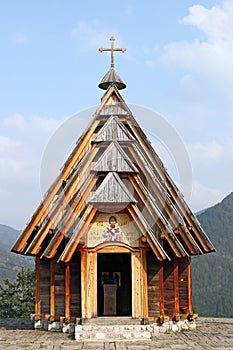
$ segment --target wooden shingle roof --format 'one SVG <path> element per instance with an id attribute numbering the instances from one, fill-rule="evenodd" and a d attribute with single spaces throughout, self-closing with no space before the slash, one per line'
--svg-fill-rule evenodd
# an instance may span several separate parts
<path id="1" fill-rule="evenodd" d="M 125 203 L 124 210 L 134 222 L 142 236 L 146 237 L 147 241 L 158 260 L 171 259 L 171 254 L 180 257 L 212 252 L 215 250 L 196 218 L 188 206 L 179 190 L 171 178 L 147 137 L 138 124 L 115 85 L 109 87 L 102 98 L 101 104 L 95 113 L 87 128 L 78 140 L 76 145 L 63 166 L 60 173 L 51 186 L 27 225 L 11 250 L 20 254 L 37 255 L 44 257 L 51 258 L 55 256 L 59 249 L 63 249 L 59 259 L 63 261 L 69 261 L 90 228 L 96 215 L 103 205 L 107 206 L 118 205 Z"/>

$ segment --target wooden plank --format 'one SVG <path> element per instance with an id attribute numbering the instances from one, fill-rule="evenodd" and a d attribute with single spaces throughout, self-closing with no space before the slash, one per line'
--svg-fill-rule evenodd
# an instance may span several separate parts
<path id="1" fill-rule="evenodd" d="M 97 316 L 97 308 L 95 311 L 95 302 L 97 291 L 95 287 L 94 279 L 95 277 L 95 261 L 94 257 L 95 253 L 93 254 L 92 252 L 88 252 L 87 255 L 86 275 L 87 282 L 86 283 L 87 288 L 86 293 L 86 317 L 88 318 L 92 318 L 93 316 Z"/>
<path id="2" fill-rule="evenodd" d="M 89 252 L 86 250 L 82 250 L 81 253 L 81 290 L 82 314 L 82 318 L 90 318 L 97 317 L 97 253 L 93 252 Z"/>
<path id="3" fill-rule="evenodd" d="M 68 262 L 67 264 L 66 262 L 65 273 L 65 317 L 69 318 L 71 316 L 70 311 L 70 297 L 71 299 L 70 286 L 71 281 L 70 278 L 70 262 Z"/>
<path id="4" fill-rule="evenodd" d="M 131 202 L 135 203 L 136 201 L 135 199 L 124 184 L 120 177 L 119 176 L 116 172 L 109 172 L 103 181 L 97 189 L 92 197 L 90 201 L 90 203 L 131 203 Z"/>
<path id="5" fill-rule="evenodd" d="M 77 212 L 80 208 L 80 206 L 84 206 L 86 204 L 85 199 L 83 196 L 84 189 L 83 188 L 79 195 L 80 200 L 78 203 L 74 202 L 72 206 L 68 208 L 66 216 L 62 215 L 62 221 L 65 221 L 65 225 L 61 229 L 61 230 L 64 234 L 66 232 L 73 221 L 73 217 L 77 214 Z M 49 218 L 46 224 L 46 225 L 42 227 L 35 238 L 29 246 L 30 247 L 26 250 L 32 254 L 38 254 L 39 251 L 42 243 L 46 237 L 49 231 L 50 220 Z M 86 189 L 86 192 L 85 196 L 86 198 L 89 194 L 88 189 L 89 189 L 93 186 L 97 179 L 92 175 L 84 188 Z M 56 216 L 54 213 L 53 218 L 53 224 L 57 225 L 57 221 L 60 216 L 62 207 L 60 204 L 60 210 L 56 210 Z"/>
<path id="6" fill-rule="evenodd" d="M 97 247 L 92 249 L 95 251 L 103 253 L 127 253 L 131 252 L 132 248 L 128 246 L 123 246 L 125 245 L 120 242 L 115 242 L 115 240 L 113 244 L 113 242 L 108 242 L 110 243 L 105 242 Z"/>
<path id="7" fill-rule="evenodd" d="M 180 311 L 180 315 L 188 315 L 189 313 L 189 308 L 188 303 L 189 305 L 188 286 L 188 269 L 189 259 L 190 258 L 186 257 L 182 259 L 179 259 L 178 261 L 179 275 L 179 297 Z"/>
<path id="8" fill-rule="evenodd" d="M 60 233 L 57 239 L 49 253 L 47 254 L 47 258 L 53 258 L 57 252 L 57 250 L 64 237 L 64 234 Z"/>
<path id="9" fill-rule="evenodd" d="M 163 317 L 164 317 L 165 314 L 164 309 L 164 266 L 163 261 L 160 261 L 159 264 L 160 265 L 159 270 L 159 282 L 160 298 L 160 316 Z"/>
<path id="10" fill-rule="evenodd" d="M 40 257 L 38 256 L 36 256 L 35 267 L 35 313 L 37 314 L 41 314 L 40 301 Z"/>
<path id="11" fill-rule="evenodd" d="M 50 262 L 49 260 L 41 259 L 40 262 L 40 308 L 41 314 L 50 314 Z"/>
<path id="12" fill-rule="evenodd" d="M 148 231 L 147 233 L 147 228 L 145 225 L 145 221 L 144 219 L 142 223 L 142 214 L 140 215 L 140 213 L 138 209 L 135 205 L 132 204 L 127 208 L 130 214 L 133 219 L 135 224 L 143 235 L 145 235 L 150 246 L 158 260 L 161 260 L 166 258 L 166 256 L 159 243 L 155 241 L 157 239 L 150 237 Z M 157 245 L 155 244 L 156 242 L 157 244 Z"/>
<path id="13" fill-rule="evenodd" d="M 55 263 L 55 315 L 60 317 L 65 315 L 65 264 L 63 263 Z"/>
<path id="14" fill-rule="evenodd" d="M 112 141 L 133 141 L 134 139 L 127 129 L 117 116 L 111 116 L 106 122 L 97 134 L 96 136 L 92 142 L 97 142 Z"/>
<path id="15" fill-rule="evenodd" d="M 61 258 L 62 261 L 67 262 L 71 259 L 79 243 L 79 241 L 76 236 L 75 240 L 71 238 L 70 242 L 67 246 L 68 248 L 64 253 Z M 96 212 L 97 211 L 93 208 L 91 208 L 90 212 L 85 220 L 85 224 L 82 227 L 78 234 L 80 238 L 88 231 L 90 223 L 94 216 Z"/>
<path id="16" fill-rule="evenodd" d="M 146 318 L 148 317 L 148 296 L 147 279 L 147 252 L 146 250 L 142 250 L 142 281 L 143 281 L 142 285 L 142 289 L 143 307 L 143 317 Z"/>
<path id="17" fill-rule="evenodd" d="M 148 316 L 153 318 L 158 317 L 156 318 L 160 317 L 160 296 L 159 275 L 159 270 L 160 266 L 159 262 L 154 254 L 152 250 L 151 250 L 147 252 L 147 272 L 148 294 Z"/>
<path id="18" fill-rule="evenodd" d="M 175 310 L 175 315 L 179 315 L 180 311 L 179 300 L 179 284 L 178 267 L 178 260 L 175 256 L 174 261 L 174 271 L 173 269 L 174 277 L 174 292 Z"/>
<path id="19" fill-rule="evenodd" d="M 71 317 L 81 317 L 81 262 L 80 258 L 81 254 L 80 252 L 77 252 L 73 257 L 70 263 L 70 279 L 72 282 L 70 285 L 70 309 Z"/>
<path id="20" fill-rule="evenodd" d="M 143 317 L 143 310 L 142 312 L 143 306 L 143 304 L 142 297 L 143 299 L 142 290 L 143 283 L 142 278 L 142 272 L 141 274 L 142 266 L 142 262 L 141 251 L 135 251 L 131 253 L 131 260 L 132 280 L 132 317 L 135 318 L 139 318 Z"/>
<path id="21" fill-rule="evenodd" d="M 193 313 L 192 296 L 192 277 L 191 264 L 191 260 L 192 259 L 188 258 L 188 265 L 187 269 L 188 273 L 188 310 L 191 315 Z"/>
<path id="22" fill-rule="evenodd" d="M 120 173 L 118 172 L 123 172 L 130 173 L 128 172 L 138 173 L 138 171 L 131 160 L 117 142 L 112 142 L 105 151 L 96 162 L 94 166 L 92 167 L 91 171 L 96 172 L 105 172 L 114 171 Z"/>
<path id="23" fill-rule="evenodd" d="M 50 314 L 54 316 L 55 314 L 55 261 L 53 257 L 50 261 Z"/>
<path id="24" fill-rule="evenodd" d="M 86 272 L 87 260 L 87 250 L 82 249 L 81 252 L 81 318 L 86 319 L 87 317 L 87 309 L 86 311 L 87 305 L 87 276 Z"/>

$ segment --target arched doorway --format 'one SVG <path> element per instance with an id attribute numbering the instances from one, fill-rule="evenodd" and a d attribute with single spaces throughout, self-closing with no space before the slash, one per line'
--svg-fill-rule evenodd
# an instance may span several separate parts
<path id="1" fill-rule="evenodd" d="M 97 257 L 97 294 L 98 316 L 132 316 L 132 289 L 131 266 L 131 253 L 104 253 L 98 252 Z M 113 303 L 113 305 L 109 304 Z"/>

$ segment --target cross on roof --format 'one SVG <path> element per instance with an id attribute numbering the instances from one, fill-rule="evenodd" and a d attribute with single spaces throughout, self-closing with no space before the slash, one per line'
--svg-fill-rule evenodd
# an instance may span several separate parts
<path id="1" fill-rule="evenodd" d="M 124 48 L 114 48 L 114 44 L 115 38 L 113 35 L 110 39 L 111 43 L 111 48 L 106 48 L 100 47 L 99 50 L 101 52 L 106 51 L 110 51 L 111 53 L 111 67 L 114 68 L 114 51 L 120 51 L 124 53 L 126 50 L 126 48 L 122 47 Z"/>

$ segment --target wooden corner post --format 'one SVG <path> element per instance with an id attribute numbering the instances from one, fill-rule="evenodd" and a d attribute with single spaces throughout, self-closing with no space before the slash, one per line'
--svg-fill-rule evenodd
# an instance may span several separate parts
<path id="1" fill-rule="evenodd" d="M 35 265 L 35 313 L 39 315 L 41 313 L 40 300 L 40 259 L 39 255 L 36 256 Z"/>

